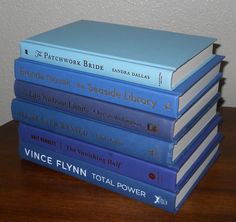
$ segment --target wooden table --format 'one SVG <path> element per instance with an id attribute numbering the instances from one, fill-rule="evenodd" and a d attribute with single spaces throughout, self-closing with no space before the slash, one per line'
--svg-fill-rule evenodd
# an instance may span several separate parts
<path id="1" fill-rule="evenodd" d="M 187 221 L 192 222 L 197 221 L 201 222 L 206 221 L 236 221 L 236 113 L 236 108 L 221 108 L 220 112 L 223 115 L 224 121 L 220 128 L 225 137 L 221 145 L 222 154 L 181 208 L 180 212 L 174 215 L 161 210 L 111 192 L 87 183 L 22 160 L 18 156 L 17 145 L 18 147 L 17 127 L 17 123 L 12 121 L 1 127 L 0 132 L 1 143 L 0 150 L 0 222 L 29 221 L 54 221 L 58 222 L 63 221 L 120 221 L 118 222 L 133 221 L 137 222 L 141 221 L 150 222 L 161 221 Z"/>

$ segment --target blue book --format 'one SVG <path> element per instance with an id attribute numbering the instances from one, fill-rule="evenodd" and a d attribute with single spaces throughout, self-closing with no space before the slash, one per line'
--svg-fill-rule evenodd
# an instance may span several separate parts
<path id="1" fill-rule="evenodd" d="M 148 86 L 170 90 L 175 88 L 198 68 L 212 57 L 212 44 L 217 40 L 213 38 L 163 31 L 121 25 L 90 21 L 78 21 L 40 34 L 24 40 L 20 41 L 20 56 L 24 58 L 87 72 L 93 73 L 97 75 L 109 77 Z"/>
<path id="2" fill-rule="evenodd" d="M 172 212 L 178 211 L 184 202 L 208 169 L 213 163 L 219 154 L 218 145 L 212 148 L 208 155 L 203 160 L 200 166 L 196 170 L 180 191 L 177 193 L 170 192 L 162 189 L 119 174 L 82 161 L 80 161 L 74 158 L 63 155 L 36 145 L 34 145 L 21 141 L 20 144 L 19 151 L 21 158 L 27 160 L 54 170 L 74 177 L 123 195 L 165 210 Z"/>
<path id="3" fill-rule="evenodd" d="M 173 91 L 159 90 L 149 87 L 140 87 L 135 84 L 130 83 L 128 84 L 119 80 L 113 81 L 108 78 L 95 76 L 91 74 L 42 63 L 20 58 L 15 61 L 15 75 L 16 79 L 25 81 L 57 89 L 104 101 L 144 111 L 169 117 L 176 118 L 180 117 L 185 112 L 217 82 L 221 76 L 219 72 L 220 67 L 220 63 L 224 57 L 222 56 L 214 56 L 211 60 L 199 69 L 189 78 L 180 85 Z"/>
<path id="4" fill-rule="evenodd" d="M 22 141 L 45 148 L 76 159 L 87 162 L 92 164 L 132 178 L 172 192 L 179 192 L 186 182 L 204 158 L 209 152 L 210 147 L 218 145 L 221 135 L 217 131 L 217 121 L 216 121 L 208 127 L 201 135 L 198 139 L 178 162 L 170 168 L 162 167 L 162 166 L 144 161 L 100 147 L 86 143 L 56 134 L 37 128 L 29 126 L 24 124 L 20 124 L 19 129 L 19 136 Z"/>
<path id="5" fill-rule="evenodd" d="M 197 117 L 202 115 L 206 110 L 210 106 L 202 101 L 210 100 L 214 95 L 210 90 L 188 109 L 182 116 L 177 119 L 166 117 L 118 105 L 74 94 L 69 93 L 40 85 L 32 84 L 28 82 L 16 80 L 14 87 L 16 99 L 18 98 L 50 107 L 59 109 L 66 112 L 76 115 L 80 115 L 89 118 L 124 128 L 137 133 L 141 133 L 145 135 L 150 135 L 168 140 L 170 141 L 177 140 L 197 121 Z"/>
<path id="6" fill-rule="evenodd" d="M 171 142 L 148 136 L 138 134 L 105 124 L 96 121 L 92 121 L 88 119 L 55 110 L 18 99 L 12 101 L 12 114 L 14 119 L 27 124 L 44 129 L 66 136 L 74 138 L 122 153 L 128 155 L 151 162 L 158 163 L 161 165 L 172 165 L 192 144 L 199 136 L 202 131 L 213 121 L 214 121 L 220 117 L 216 113 L 216 101 L 208 110 L 197 122 L 180 140 Z"/>

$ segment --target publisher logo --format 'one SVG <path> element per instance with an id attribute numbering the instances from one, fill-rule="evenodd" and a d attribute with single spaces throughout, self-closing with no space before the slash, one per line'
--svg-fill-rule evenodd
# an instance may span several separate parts
<path id="1" fill-rule="evenodd" d="M 148 131 L 153 132 L 159 132 L 159 127 L 158 126 L 154 124 L 148 123 L 147 126 Z"/>
<path id="2" fill-rule="evenodd" d="M 155 195 L 155 199 L 154 204 L 159 205 L 167 205 L 167 200 L 163 198 L 160 196 Z"/>
<path id="3" fill-rule="evenodd" d="M 43 52 L 38 50 L 37 51 L 36 49 L 35 54 L 36 59 L 38 57 L 42 57 Z"/>

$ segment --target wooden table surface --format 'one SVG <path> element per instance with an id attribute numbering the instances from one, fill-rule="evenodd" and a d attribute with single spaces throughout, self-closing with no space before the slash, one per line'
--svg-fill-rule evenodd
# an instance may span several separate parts
<path id="1" fill-rule="evenodd" d="M 118 222 L 133 221 L 137 222 L 141 221 L 150 222 L 161 221 L 187 221 L 192 222 L 197 221 L 201 222 L 206 221 L 236 221 L 236 113 L 236 108 L 221 108 L 220 112 L 223 116 L 224 120 L 220 127 L 220 131 L 224 134 L 224 139 L 220 146 L 222 153 L 217 162 L 213 165 L 187 200 L 179 212 L 175 215 L 168 213 L 164 211 L 95 186 L 87 183 L 22 160 L 18 156 L 17 145 L 18 147 L 17 124 L 13 120 L 0 128 L 0 217 L 0 222 L 29 221 L 55 221 L 59 222 L 64 221 L 120 221 Z"/>

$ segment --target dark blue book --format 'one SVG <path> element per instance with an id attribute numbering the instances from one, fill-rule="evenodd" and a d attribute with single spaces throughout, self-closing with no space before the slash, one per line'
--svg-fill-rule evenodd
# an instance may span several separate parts
<path id="1" fill-rule="evenodd" d="M 20 145 L 19 150 L 21 158 L 63 173 L 88 182 L 112 191 L 137 200 L 168 211 L 173 212 L 178 211 L 194 188 L 195 188 L 199 181 L 207 171 L 219 154 L 218 145 L 211 147 L 208 153 L 202 161 L 200 165 L 178 193 L 170 192 L 159 188 L 122 175 L 88 163 L 83 161 L 78 160 L 36 145 L 31 144 L 20 141 Z"/>
<path id="2" fill-rule="evenodd" d="M 15 61 L 15 75 L 16 79 L 25 81 L 61 90 L 111 103 L 160 115 L 177 119 L 209 91 L 216 82 L 221 78 L 221 74 L 219 73 L 220 63 L 224 57 L 220 56 L 214 56 L 209 62 L 194 72 L 192 76 L 186 80 L 173 91 L 160 90 L 149 87 L 141 87 L 135 84 L 122 82 L 123 81 L 114 81 L 108 78 L 95 76 L 90 73 L 79 72 L 61 67 L 20 58 Z M 196 114 L 203 106 L 193 112 Z"/>
<path id="3" fill-rule="evenodd" d="M 72 114 L 82 116 L 126 129 L 132 131 L 146 135 L 149 135 L 170 141 L 178 140 L 183 135 L 195 124 L 198 119 L 198 117 L 203 115 L 209 106 L 210 105 L 203 101 L 210 101 L 214 96 L 215 92 L 210 90 L 188 109 L 182 116 L 177 119 L 167 117 L 146 112 L 98 100 L 74 94 L 40 85 L 32 84 L 28 82 L 16 80 L 14 87 L 16 98 L 24 99 L 25 100 L 61 110 Z"/>
<path id="4" fill-rule="evenodd" d="M 221 136 L 217 131 L 217 125 L 219 121 L 218 117 L 207 129 L 202 132 L 197 141 L 194 142 L 189 150 L 178 160 L 176 164 L 169 168 L 147 162 L 116 152 L 100 147 L 77 140 L 66 137 L 24 124 L 20 124 L 19 129 L 19 136 L 22 141 L 45 148 L 76 159 L 87 162 L 92 164 L 132 178 L 172 192 L 179 192 L 181 189 L 192 174 L 199 165 L 204 157 L 209 151 L 209 147 L 215 146 L 218 143 Z"/>
<path id="5" fill-rule="evenodd" d="M 83 117 L 73 115 L 43 106 L 18 99 L 13 100 L 12 105 L 12 114 L 14 119 L 30 125 L 44 129 L 66 136 L 74 138 L 103 147 L 141 159 L 162 165 L 168 166 L 169 165 L 173 165 L 178 159 L 192 144 L 196 140 L 197 140 L 201 132 L 217 117 L 216 110 L 216 103 L 220 95 L 216 92 L 215 96 L 212 100 L 208 102 L 209 107 L 207 108 L 205 113 L 200 117 L 198 119 L 188 132 L 187 132 L 178 140 L 170 142 L 153 137 L 139 134 L 116 127 L 99 122 L 90 120 Z"/>

